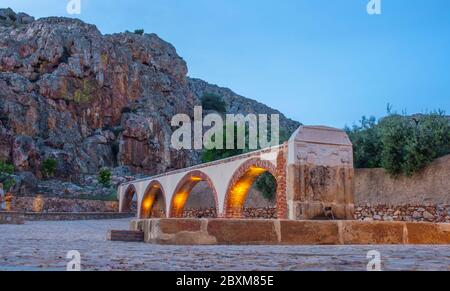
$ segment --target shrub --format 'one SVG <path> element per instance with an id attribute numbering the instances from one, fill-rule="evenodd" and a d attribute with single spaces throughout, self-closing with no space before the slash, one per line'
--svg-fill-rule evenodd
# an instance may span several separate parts
<path id="1" fill-rule="evenodd" d="M 255 183 L 256 189 L 257 189 L 262 193 L 263 197 L 267 199 L 268 200 L 273 200 L 275 196 L 277 185 L 275 177 L 271 174 L 267 172 L 265 173 L 264 173 L 258 177 Z"/>
<path id="2" fill-rule="evenodd" d="M 369 118 L 363 117 L 360 122 L 360 125 L 354 125 L 351 129 L 347 127 L 345 130 L 349 136 L 353 144 L 354 148 L 354 153 L 355 167 L 360 168 L 376 168 L 381 166 L 381 143 L 380 136 L 375 117 L 371 117 Z"/>
<path id="3" fill-rule="evenodd" d="M 8 191 L 15 183 L 15 181 L 12 176 L 14 172 L 14 166 L 11 164 L 1 161 L 0 162 L 0 183 L 2 183 L 4 188 L 4 190 Z"/>
<path id="4" fill-rule="evenodd" d="M 382 147 L 381 154 L 381 166 L 389 173 L 394 176 L 403 172 L 406 155 L 406 148 L 409 137 L 413 134 L 411 124 L 404 116 L 398 115 L 392 115 L 385 118 L 380 121 L 379 129 L 381 136 Z"/>
<path id="5" fill-rule="evenodd" d="M 434 113 L 412 118 L 410 124 L 412 134 L 408 136 L 405 146 L 405 156 L 403 168 L 404 174 L 411 175 L 420 170 L 435 159 L 442 156 L 450 153 L 450 124 L 448 119 L 443 114 L 437 113 Z"/>
<path id="6" fill-rule="evenodd" d="M 377 124 L 374 118 L 367 119 L 363 118 L 360 126 L 353 126 L 353 129 L 346 128 L 354 147 L 355 166 L 359 168 L 364 167 L 382 167 L 393 176 L 401 174 L 409 176 L 419 171 L 435 159 L 450 153 L 450 119 L 441 111 L 425 114 L 413 116 L 408 116 L 390 113 L 387 117 L 381 119 Z"/>
<path id="7" fill-rule="evenodd" d="M 110 187 L 111 183 L 111 179 L 112 175 L 111 171 L 107 168 L 103 168 L 99 171 L 98 178 L 98 182 L 104 186 L 105 187 Z"/>
<path id="8" fill-rule="evenodd" d="M 136 29 L 134 32 L 135 34 L 142 35 L 144 34 L 144 29 Z"/>
<path id="9" fill-rule="evenodd" d="M 202 106 L 204 110 L 213 110 L 218 112 L 219 113 L 225 113 L 226 111 L 226 103 L 224 102 L 222 97 L 218 95 L 210 93 L 205 93 L 201 98 L 201 100 Z"/>
<path id="10" fill-rule="evenodd" d="M 12 175 L 14 171 L 14 166 L 12 164 L 6 163 L 2 161 L 0 161 L 0 174 L 3 175 Z"/>
<path id="11" fill-rule="evenodd" d="M 46 158 L 42 164 L 41 169 L 41 170 L 43 174 L 46 178 L 49 178 L 54 177 L 54 176 L 56 172 L 57 162 L 55 159 L 51 158 Z"/>

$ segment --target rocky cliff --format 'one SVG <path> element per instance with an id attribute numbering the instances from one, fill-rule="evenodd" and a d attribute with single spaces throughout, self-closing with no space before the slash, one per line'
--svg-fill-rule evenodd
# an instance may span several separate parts
<path id="1" fill-rule="evenodd" d="M 301 125 L 299 123 L 287 118 L 280 112 L 261 103 L 237 94 L 229 89 L 210 84 L 200 79 L 192 78 L 188 79 L 189 88 L 193 92 L 197 99 L 201 98 L 206 93 L 212 93 L 216 95 L 222 96 L 224 101 L 227 105 L 227 113 L 232 114 L 245 114 L 256 113 L 254 114 L 262 113 L 270 115 L 273 114 L 278 114 L 280 117 L 280 127 L 284 130 L 286 134 L 292 134 Z"/>
<path id="2" fill-rule="evenodd" d="M 138 35 L 130 32 L 103 36 L 95 26 L 75 19 L 50 17 L 36 20 L 30 16 L 7 9 L 0 9 L 0 160 L 13 163 L 16 173 L 26 173 L 27 181 L 35 177 L 42 178 L 41 165 L 46 158 L 57 159 L 56 178 L 78 182 L 83 175 L 96 174 L 101 167 L 111 167 L 124 166 L 132 172 L 150 175 L 199 163 L 198 153 L 187 151 L 175 151 L 170 146 L 170 140 L 173 129 L 170 125 L 171 117 L 178 113 L 193 114 L 193 106 L 200 103 L 199 98 L 205 92 L 222 94 L 230 113 L 279 113 L 255 101 L 241 97 L 230 90 L 212 85 L 200 80 L 187 78 L 187 66 L 174 47 L 154 34 Z M 295 129 L 299 124 L 281 116 L 281 124 L 288 131 Z"/>

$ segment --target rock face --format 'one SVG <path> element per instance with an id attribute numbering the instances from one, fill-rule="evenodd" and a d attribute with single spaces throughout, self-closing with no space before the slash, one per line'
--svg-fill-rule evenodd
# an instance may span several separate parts
<path id="1" fill-rule="evenodd" d="M 154 34 L 139 35 L 131 33 L 102 35 L 96 27 L 75 19 L 50 17 L 37 20 L 23 13 L 16 14 L 10 9 L 0 9 L 0 159 L 14 164 L 16 171 L 26 171 L 42 178 L 41 163 L 49 157 L 57 160 L 56 178 L 77 181 L 81 175 L 94 174 L 102 167 L 128 166 L 131 171 L 150 175 L 199 163 L 198 153 L 174 150 L 169 146 L 173 129 L 169 123 L 175 114 L 184 113 L 193 116 L 193 106 L 199 103 L 199 96 L 205 92 L 221 92 L 231 113 L 271 113 L 276 111 L 256 102 L 239 96 L 229 90 L 210 85 L 205 82 L 187 77 L 187 65 L 177 53 L 174 47 Z M 292 129 L 299 124 L 281 116 L 282 126 Z"/>
<path id="2" fill-rule="evenodd" d="M 0 25 L 5 26 L 18 26 L 18 25 L 30 23 L 34 21 L 34 18 L 24 13 L 18 13 L 16 14 L 12 9 L 8 8 L 9 9 L 0 9 Z"/>
<path id="3" fill-rule="evenodd" d="M 252 113 L 256 114 L 260 113 L 269 114 L 279 114 L 280 118 L 280 128 L 284 130 L 288 134 L 292 134 L 301 125 L 300 123 L 287 118 L 280 112 L 263 104 L 239 95 L 229 89 L 210 84 L 202 80 L 193 78 L 188 78 L 189 86 L 191 90 L 197 98 L 201 98 L 204 93 L 212 93 L 223 97 L 224 102 L 227 104 L 227 113 L 232 114 L 244 114 L 244 115 Z"/>

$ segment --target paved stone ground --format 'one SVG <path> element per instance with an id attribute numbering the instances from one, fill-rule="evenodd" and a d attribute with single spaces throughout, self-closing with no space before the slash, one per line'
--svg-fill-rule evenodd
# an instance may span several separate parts
<path id="1" fill-rule="evenodd" d="M 0 270 L 64 270 L 67 263 L 66 255 L 69 250 L 78 250 L 81 254 L 82 270 L 175 270 L 179 271 L 196 270 L 232 270 L 236 271 L 247 270 L 365 270 L 368 262 L 366 255 L 369 250 L 381 251 L 383 270 L 450 270 L 450 246 L 194 246 L 161 246 L 138 243 L 109 242 L 105 238 L 108 229 L 128 229 L 128 218 L 118 220 L 39 222 L 28 222 L 24 225 L 0 225 Z"/>

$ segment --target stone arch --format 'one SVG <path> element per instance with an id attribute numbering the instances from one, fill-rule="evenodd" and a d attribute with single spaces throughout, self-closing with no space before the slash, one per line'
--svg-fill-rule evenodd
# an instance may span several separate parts
<path id="1" fill-rule="evenodd" d="M 141 204 L 139 214 L 139 219 L 146 219 L 154 217 L 163 218 L 167 217 L 166 210 L 166 195 L 164 189 L 159 181 L 153 180 L 148 186 L 144 193 Z"/>
<path id="2" fill-rule="evenodd" d="M 127 212 L 131 213 L 134 212 L 133 205 L 133 200 L 135 196 L 136 198 L 136 202 L 138 198 L 138 194 L 134 185 L 132 184 L 130 184 L 127 188 L 122 198 L 122 207 L 121 212 Z"/>
<path id="3" fill-rule="evenodd" d="M 184 207 L 191 192 L 197 184 L 203 181 L 207 183 L 213 194 L 214 198 L 215 209 L 217 214 L 219 213 L 218 201 L 218 197 L 216 189 L 211 179 L 208 175 L 203 172 L 198 170 L 195 170 L 185 175 L 178 183 L 173 194 L 170 206 L 170 218 L 182 217 Z"/>
<path id="4" fill-rule="evenodd" d="M 279 152 L 277 160 L 277 167 L 269 161 L 258 158 L 252 158 L 243 163 L 234 173 L 228 185 L 224 203 L 224 214 L 226 218 L 243 218 L 244 205 L 249 191 L 257 178 L 265 172 L 269 172 L 275 179 L 277 184 L 276 191 L 276 197 L 277 217 L 283 220 L 286 216 L 286 185 L 285 160 L 282 152 Z"/>

